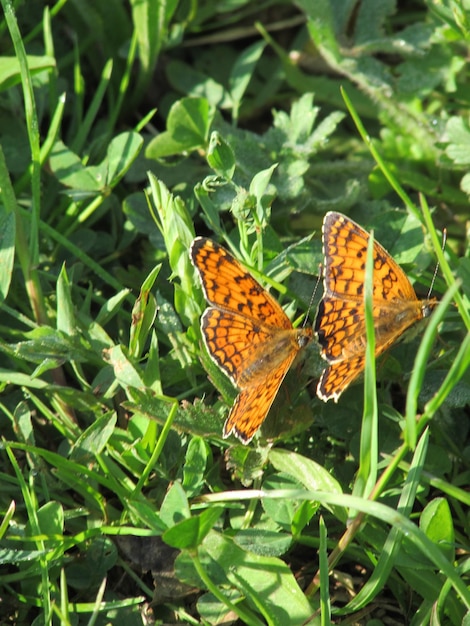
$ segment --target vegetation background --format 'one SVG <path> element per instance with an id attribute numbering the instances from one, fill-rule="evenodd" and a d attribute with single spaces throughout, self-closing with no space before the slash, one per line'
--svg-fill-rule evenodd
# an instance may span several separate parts
<path id="1" fill-rule="evenodd" d="M 0 56 L 0 434 L 0 624 L 331 624 L 470 624 L 469 549 L 470 254 L 469 250 L 470 136 L 470 7 L 467 0 L 424 1 L 364 0 L 266 1 L 60 0 L 50 3 L 1 0 Z M 194 235 L 207 235 L 221 242 L 255 271 L 262 283 L 275 287 L 289 314 L 306 310 L 322 261 L 320 232 L 323 216 L 330 208 L 344 212 L 373 232 L 426 294 L 438 256 L 442 261 L 434 289 L 441 302 L 421 337 L 397 346 L 379 366 L 377 397 L 370 366 L 364 384 L 352 386 L 336 404 L 318 401 L 314 387 L 323 366 L 315 344 L 287 379 L 259 436 L 249 447 L 221 438 L 222 424 L 236 392 L 203 352 L 198 320 L 206 304 L 187 253 Z M 449 233 L 444 255 L 439 249 L 442 228 Z"/>

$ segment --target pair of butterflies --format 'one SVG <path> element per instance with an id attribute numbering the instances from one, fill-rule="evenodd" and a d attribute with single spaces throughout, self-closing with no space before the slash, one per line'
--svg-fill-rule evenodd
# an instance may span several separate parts
<path id="1" fill-rule="evenodd" d="M 321 348 L 321 355 L 328 363 L 318 383 L 317 394 L 322 400 L 338 399 L 342 393 L 364 370 L 366 340 L 364 302 L 365 271 L 369 234 L 349 218 L 337 212 L 328 212 L 323 221 L 324 294 L 319 306 L 314 329 L 307 327 L 295 329 L 280 305 L 225 249 L 209 239 L 198 237 L 191 244 L 190 257 L 200 276 L 205 296 L 210 305 L 201 316 L 201 330 L 209 355 L 240 391 L 225 423 L 223 433 L 224 439 L 233 433 L 244 444 L 249 443 L 266 417 L 285 375 L 298 354 L 312 339 L 314 331 Z M 433 300 L 419 300 L 405 273 L 379 243 L 374 240 L 373 253 L 374 266 L 372 302 L 376 341 L 375 355 L 379 356 L 399 338 L 407 328 L 430 314 L 437 302 Z"/>

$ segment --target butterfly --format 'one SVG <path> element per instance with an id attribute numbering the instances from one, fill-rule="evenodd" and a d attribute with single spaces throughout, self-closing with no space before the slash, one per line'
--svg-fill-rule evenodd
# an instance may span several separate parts
<path id="1" fill-rule="evenodd" d="M 265 419 L 286 374 L 297 355 L 313 339 L 313 330 L 307 327 L 295 329 L 280 305 L 228 251 L 210 239 L 198 237 L 191 243 L 190 258 L 200 276 L 205 297 L 211 306 L 205 310 L 201 318 L 201 331 L 208 352 L 212 359 L 240 391 L 224 424 L 223 437 L 227 438 L 232 433 L 244 444 L 249 443 Z"/>
<path id="2" fill-rule="evenodd" d="M 329 212 L 325 215 L 323 224 L 324 280 L 324 295 L 319 305 L 314 328 L 321 350 L 321 355 L 328 363 L 317 386 L 317 394 L 324 402 L 332 398 L 337 401 L 341 394 L 364 371 L 366 339 L 364 303 L 365 271 L 369 234 L 351 219 L 337 212 Z M 373 252 L 374 265 L 372 302 L 376 344 L 375 353 L 377 357 L 385 351 L 411 326 L 429 315 L 437 304 L 435 299 L 419 300 L 409 280 L 401 268 L 381 245 L 374 239 Z"/>

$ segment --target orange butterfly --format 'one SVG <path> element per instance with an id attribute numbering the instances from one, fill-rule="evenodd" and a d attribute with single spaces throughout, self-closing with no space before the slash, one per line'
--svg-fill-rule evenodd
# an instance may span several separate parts
<path id="1" fill-rule="evenodd" d="M 236 259 L 223 248 L 209 239 L 198 237 L 193 241 L 190 251 L 190 257 L 200 276 L 206 300 L 213 306 L 206 309 L 201 318 L 201 330 L 207 350 L 213 360 L 240 390 L 224 426 L 223 437 L 228 437 L 232 432 L 244 444 L 249 443 L 265 419 L 284 378 L 299 351 L 311 341 L 313 334 L 312 328 L 294 329 L 289 319 L 275 299 L 248 273 Z"/>
<path id="2" fill-rule="evenodd" d="M 365 268 L 369 235 L 365 230 L 347 217 L 337 212 L 327 212 L 323 224 L 323 249 L 325 258 L 324 277 L 324 296 L 319 306 L 315 324 L 315 332 L 321 347 L 321 355 L 328 363 L 318 383 L 317 394 L 324 402 L 332 398 L 337 401 L 341 394 L 364 371 L 366 339 L 364 305 Z M 373 311 L 376 344 L 375 353 L 377 357 L 391 346 L 407 329 L 420 320 L 428 316 L 437 304 L 436 300 L 419 300 L 405 273 L 381 245 L 374 240 L 373 253 L 374 262 L 373 285 Z"/>

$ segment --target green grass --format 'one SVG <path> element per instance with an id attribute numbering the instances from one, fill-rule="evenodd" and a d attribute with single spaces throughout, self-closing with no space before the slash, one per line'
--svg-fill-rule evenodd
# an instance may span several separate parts
<path id="1" fill-rule="evenodd" d="M 463 624 L 470 618 L 469 565 L 470 248 L 468 243 L 470 146 L 468 59 L 470 24 L 463 1 L 416 3 L 397 12 L 389 0 L 248 3 L 184 3 L 97 1 L 13 4 L 2 0 L 0 79 L 0 511 L 0 622 L 7 624 L 214 624 L 230 620 L 242 624 Z M 337 404 L 320 402 L 314 390 L 324 363 L 314 342 L 287 377 L 261 431 L 248 447 L 220 435 L 236 391 L 204 351 L 198 321 L 206 304 L 187 250 L 196 234 L 213 237 L 251 268 L 253 275 L 274 292 L 293 321 L 306 312 L 322 261 L 320 228 L 326 211 L 339 210 L 370 230 L 404 268 L 424 298 L 438 258 L 440 265 L 434 292 L 441 302 L 421 332 L 366 368 L 365 379 L 347 390 Z M 449 234 L 445 250 L 441 251 L 441 229 Z M 310 324 L 321 293 L 316 293 Z"/>

